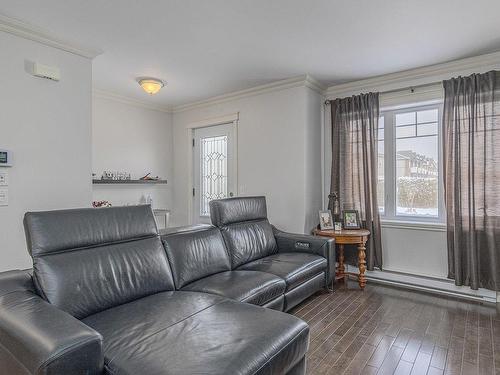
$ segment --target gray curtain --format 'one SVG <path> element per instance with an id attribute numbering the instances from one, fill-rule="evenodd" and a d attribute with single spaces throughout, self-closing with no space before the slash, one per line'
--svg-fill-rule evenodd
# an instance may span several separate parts
<path id="1" fill-rule="evenodd" d="M 368 269 L 372 271 L 374 267 L 382 268 L 382 256 L 381 233 L 377 199 L 378 120 L 379 116 L 379 93 L 368 93 L 341 99 L 337 99 L 331 102 L 332 129 L 332 157 L 331 180 L 331 192 L 338 192 L 341 208 L 358 210 L 364 227 L 371 232 L 367 246 L 366 260 Z"/>
<path id="2" fill-rule="evenodd" d="M 484 74 L 474 74 L 470 76 L 451 79 L 443 82 L 445 93 L 443 120 L 444 136 L 444 171 L 447 224 L 448 255 L 449 277 L 455 280 L 456 285 L 466 285 L 474 289 L 481 287 L 493 290 L 500 290 L 500 104 L 500 72 L 492 71 Z"/>

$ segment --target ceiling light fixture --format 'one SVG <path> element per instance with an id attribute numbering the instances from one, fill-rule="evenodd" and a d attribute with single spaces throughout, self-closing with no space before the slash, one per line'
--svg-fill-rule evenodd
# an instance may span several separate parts
<path id="1" fill-rule="evenodd" d="M 155 78 L 145 77 L 139 77 L 141 78 L 137 78 L 137 81 L 142 88 L 143 88 L 145 92 L 151 95 L 153 95 L 159 92 L 162 87 L 164 87 L 165 83 L 161 80 Z"/>

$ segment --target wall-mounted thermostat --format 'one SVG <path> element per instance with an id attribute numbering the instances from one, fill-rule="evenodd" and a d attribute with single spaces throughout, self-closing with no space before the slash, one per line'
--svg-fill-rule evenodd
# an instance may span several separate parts
<path id="1" fill-rule="evenodd" d="M 12 165 L 12 155 L 10 151 L 6 150 L 0 149 L 0 167 L 11 167 Z"/>

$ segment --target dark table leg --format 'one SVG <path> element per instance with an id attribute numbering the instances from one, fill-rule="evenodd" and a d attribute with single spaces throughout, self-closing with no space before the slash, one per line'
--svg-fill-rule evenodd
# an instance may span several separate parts
<path id="1" fill-rule="evenodd" d="M 337 279 L 344 279 L 345 281 L 345 274 L 344 255 L 344 246 L 343 244 L 339 244 L 339 253 L 338 264 L 337 275 Z"/>

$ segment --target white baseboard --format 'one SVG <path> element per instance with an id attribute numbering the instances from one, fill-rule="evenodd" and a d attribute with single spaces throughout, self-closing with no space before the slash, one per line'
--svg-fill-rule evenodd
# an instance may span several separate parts
<path id="1" fill-rule="evenodd" d="M 457 286 L 450 280 L 431 277 L 426 277 L 396 272 L 375 270 L 373 271 L 366 271 L 367 280 L 377 283 L 402 287 L 409 289 L 422 291 L 476 301 L 491 303 L 497 303 L 497 292 L 481 288 L 477 291 L 464 286 Z M 347 271 L 357 273 L 357 267 L 347 266 Z"/>

